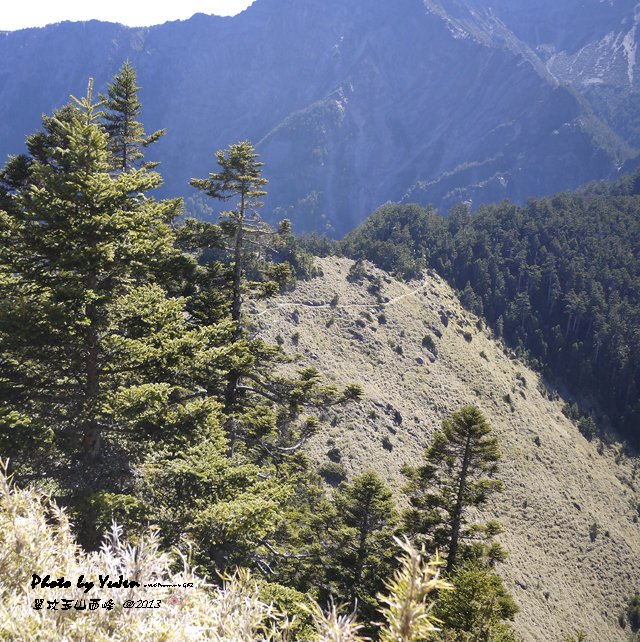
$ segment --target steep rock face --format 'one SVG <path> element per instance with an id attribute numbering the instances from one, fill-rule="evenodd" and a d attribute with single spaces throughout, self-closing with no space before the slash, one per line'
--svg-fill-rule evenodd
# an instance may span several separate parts
<path id="1" fill-rule="evenodd" d="M 548 0 L 526 0 L 519 2 L 504 0 L 425 0 L 428 5 L 435 7 L 459 28 L 476 37 L 480 34 L 498 46 L 505 46 L 519 52 L 540 69 L 544 69 L 552 80 L 571 86 L 588 99 L 598 116 L 629 144 L 637 147 L 640 143 L 640 79 L 637 71 L 640 13 L 640 4 L 635 0 L 567 0 L 559 3 Z"/>
<path id="2" fill-rule="evenodd" d="M 378 0 L 259 0 L 233 19 L 196 15 L 191 20 L 138 30 L 96 22 L 62 24 L 0 35 L 0 155 L 20 152 L 24 136 L 39 127 L 39 115 L 65 103 L 69 94 L 82 95 L 90 75 L 101 89 L 127 57 L 138 68 L 146 129 L 168 128 L 169 133 L 149 154 L 162 161 L 166 194 L 190 194 L 189 179 L 215 169 L 214 150 L 245 138 L 256 142 L 265 162 L 265 174 L 271 181 L 266 211 L 272 219 L 291 217 L 299 229 L 325 229 L 337 234 L 347 231 L 387 199 L 429 201 L 445 209 L 458 200 L 470 200 L 475 204 L 508 197 L 516 200 L 574 187 L 587 180 L 612 175 L 631 152 L 595 114 L 584 96 L 560 86 L 559 79 L 582 89 L 541 54 L 537 37 L 553 41 L 555 61 L 572 54 L 609 33 L 587 21 L 565 51 L 559 35 L 546 35 L 551 27 L 543 0 L 515 11 L 505 0 L 491 10 L 488 0 L 397 0 L 394 4 Z M 610 100 L 601 93 L 599 113 L 615 124 L 619 135 L 634 128 L 619 126 L 616 114 L 633 103 L 627 92 Z M 583 14 L 605 15 L 609 24 L 628 14 L 628 2 L 611 5 L 594 2 Z M 565 11 L 558 15 L 567 32 L 572 13 Z M 541 29 L 532 35 L 526 28 L 529 19 Z M 189 204 L 193 212 L 206 210 L 198 200 Z"/>
<path id="3" fill-rule="evenodd" d="M 599 173 L 608 173 L 612 161 L 586 129 L 585 111 L 576 96 L 547 82 L 529 63 L 506 49 L 483 45 L 473 38 L 454 38 L 445 20 L 412 2 L 405 2 L 401 9 L 364 38 L 359 25 L 345 29 L 332 54 L 337 58 L 336 67 L 345 67 L 339 87 L 326 98 L 291 116 L 259 143 L 272 181 L 289 195 L 284 201 L 293 205 L 283 213 L 295 219 L 297 214 L 318 227 L 329 217 L 340 233 L 352 227 L 377 204 L 387 200 L 431 202 L 445 208 L 459 200 L 472 200 L 475 204 L 509 197 L 521 201 L 532 195 L 570 188 Z"/>
<path id="4" fill-rule="evenodd" d="M 367 265 L 368 276 L 380 278 L 381 290 L 371 293 L 367 278 L 358 284 L 347 280 L 352 261 L 329 258 L 318 261 L 324 276 L 301 284 L 291 294 L 255 305 L 252 318 L 256 334 L 274 342 L 278 336 L 287 352 L 300 354 L 300 365 L 313 366 L 336 385 L 361 382 L 366 395 L 360 403 L 332 411 L 307 447 L 318 466 L 338 457 L 350 477 L 373 468 L 391 483 L 400 502 L 406 501 L 400 489 L 405 481 L 400 471 L 404 464 L 419 465 L 423 451 L 444 418 L 465 404 L 476 404 L 486 414 L 500 441 L 503 458 L 499 475 L 506 487 L 482 516 L 499 518 L 506 532 L 499 538 L 510 556 L 499 568 L 522 611 L 516 616 L 516 626 L 527 642 L 557 642 L 581 628 L 589 641 L 622 642 L 630 631 L 621 629 L 617 618 L 640 580 L 640 545 L 638 460 L 624 454 L 620 444 L 589 443 L 561 412 L 565 400 L 547 386 L 541 377 L 516 360 L 462 308 L 453 291 L 436 275 L 406 285 Z"/>
<path id="5" fill-rule="evenodd" d="M 506 25 L 514 35 L 534 48 L 546 46 L 552 46 L 558 51 L 574 52 L 592 42 L 600 39 L 610 32 L 620 29 L 625 22 L 633 18 L 637 0 L 564 0 L 560 3 L 553 0 L 522 0 L 518 2 L 507 0 L 454 0 L 476 12 L 482 12 L 493 15 Z"/>

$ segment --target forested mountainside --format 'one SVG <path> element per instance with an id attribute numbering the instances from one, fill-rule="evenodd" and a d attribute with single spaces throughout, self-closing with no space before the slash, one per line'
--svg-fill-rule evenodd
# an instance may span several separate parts
<path id="1" fill-rule="evenodd" d="M 311 257 L 299 248 L 286 219 L 274 230 L 258 217 L 266 181 L 254 147 L 247 140 L 217 151 L 214 171 L 189 183 L 213 201 L 231 202 L 218 223 L 179 219 L 182 200 L 153 198 L 163 179 L 144 153 L 164 132 L 146 133 L 141 121 L 135 70 L 127 63 L 120 69 L 98 104 L 91 81 L 84 96 L 43 119 L 42 128 L 27 138 L 27 154 L 10 158 L 0 174 L 0 571 L 8 579 L 0 584 L 0 639 L 29 641 L 42 636 L 78 641 L 112 639 L 135 642 L 152 638 L 259 642 L 292 640 L 409 642 L 441 636 L 436 621 L 458 638 L 480 631 L 506 642 L 520 640 L 511 622 L 518 609 L 493 565 L 504 559 L 499 523 L 477 513 L 504 485 L 495 477 L 501 458 L 499 441 L 481 408 L 463 405 L 446 417 L 423 461 L 405 469 L 409 507 L 400 505 L 383 477 L 366 468 L 333 491 L 325 484 L 303 447 L 330 422 L 329 413 L 364 397 L 357 380 L 339 386 L 283 348 L 283 340 L 266 341 L 251 322 L 251 305 L 294 287 L 297 279 L 318 274 Z M 99 574 L 100 589 L 128 589 L 119 599 L 111 592 L 80 600 L 97 582 L 66 576 L 83 564 Z M 147 609 L 163 606 L 180 617 L 150 621 Z M 189 570 L 194 563 L 211 582 L 206 588 Z M 87 599 L 98 618 L 86 620 Z M 623 616 L 636 611 L 620 602 Z M 477 596 L 470 611 L 467 595 Z M 429 490 L 435 475 L 439 491 Z"/>
<path id="2" fill-rule="evenodd" d="M 162 195 L 188 195 L 187 209 L 203 218 L 212 215 L 211 206 L 189 191 L 187 180 L 208 170 L 214 150 L 244 138 L 256 142 L 272 183 L 265 212 L 273 221 L 288 216 L 299 230 L 323 230 L 335 235 L 345 233 L 386 200 L 432 203 L 445 211 L 456 201 L 471 200 L 474 206 L 508 197 L 516 202 L 576 187 L 588 180 L 616 175 L 619 167 L 634 158 L 638 142 L 635 5 L 630 1 L 577 3 L 520 2 L 380 0 L 259 0 L 233 19 L 195 15 L 191 20 L 138 30 L 96 22 L 61 24 L 0 35 L 0 156 L 22 151 L 23 134 L 38 127 L 40 115 L 64 104 L 70 91 L 81 95 L 89 75 L 102 87 L 127 58 L 138 70 L 149 130 L 167 128 L 169 133 L 153 152 L 167 176 Z"/>
<path id="3" fill-rule="evenodd" d="M 433 210 L 414 205 L 385 205 L 343 240 L 343 248 L 349 256 L 366 258 L 395 273 L 412 276 L 428 265 L 438 271 L 460 292 L 465 306 L 484 316 L 497 333 L 557 381 L 564 381 L 576 393 L 593 393 L 607 417 L 592 415 L 587 402 L 581 413 L 575 408 L 566 410 L 580 420 L 583 433 L 592 437 L 598 424 L 605 428 L 611 422 L 636 444 L 640 444 L 639 422 L 640 374 L 640 265 L 637 258 L 640 245 L 640 173 L 635 173 L 612 185 L 594 184 L 575 194 L 562 194 L 530 202 L 522 208 L 508 202 L 482 207 L 474 217 L 464 205 L 454 208 L 447 220 Z"/>

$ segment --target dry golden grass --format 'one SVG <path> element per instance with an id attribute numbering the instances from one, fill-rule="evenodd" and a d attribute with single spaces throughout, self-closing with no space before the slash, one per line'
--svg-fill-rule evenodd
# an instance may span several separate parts
<path id="1" fill-rule="evenodd" d="M 87 554 L 75 543 L 66 515 L 53 502 L 36 490 L 12 488 L 5 475 L 5 466 L 0 461 L 0 640 L 8 642 L 31 642 L 41 640 L 67 642 L 200 642 L 293 642 L 300 639 L 293 631 L 294 619 L 260 600 L 258 586 L 248 571 L 240 569 L 233 577 L 226 578 L 222 587 L 208 585 L 190 569 L 186 559 L 161 552 L 153 532 L 143 536 L 136 547 L 122 541 L 120 529 L 115 525 L 99 552 Z M 434 629 L 430 616 L 434 591 L 449 586 L 439 579 L 440 565 L 407 543 L 399 542 L 401 568 L 388 583 L 389 594 L 382 597 L 381 639 L 396 642 L 424 641 Z M 304 636 L 305 642 L 366 642 L 354 614 L 332 604 L 326 612 L 312 601 L 301 606 L 311 614 L 314 631 Z M 141 585 L 123 589 L 115 586 L 98 587 L 99 577 L 110 576 L 116 584 L 120 575 Z M 33 572 L 48 580 L 53 586 L 41 586 L 32 581 Z M 80 584 L 80 580 L 96 583 L 87 593 Z M 143 600 L 154 608 L 130 608 Z M 181 561 L 182 570 L 175 571 L 175 561 Z M 70 586 L 56 586 L 58 578 Z M 158 582 L 172 587 L 158 587 Z"/>
<path id="2" fill-rule="evenodd" d="M 626 637 L 617 620 L 628 595 L 640 585 L 640 524 L 633 522 L 632 501 L 639 501 L 638 462 L 619 455 L 619 446 L 590 444 L 561 413 L 562 399 L 549 400 L 539 376 L 507 355 L 500 344 L 476 326 L 477 318 L 463 310 L 451 289 L 437 275 L 412 284 L 397 283 L 369 265 L 367 270 L 384 278 L 382 296 L 390 299 L 382 308 L 367 290 L 368 282 L 354 284 L 346 281 L 351 262 L 346 259 L 320 259 L 323 277 L 301 284 L 292 294 L 255 306 L 254 321 L 257 333 L 273 341 L 279 336 L 288 352 L 300 354 L 303 364 L 316 366 L 325 376 L 341 385 L 354 380 L 364 386 L 366 398 L 360 403 L 328 415 L 308 449 L 318 463 L 326 462 L 328 449 L 337 448 L 349 475 L 372 468 L 381 473 L 397 491 L 403 482 L 400 470 L 404 463 L 415 464 L 441 420 L 462 405 L 475 404 L 487 415 L 501 441 L 504 458 L 501 474 L 507 488 L 489 512 L 501 520 L 507 533 L 501 539 L 511 555 L 500 571 L 521 608 L 515 624 L 527 641 L 551 642 L 581 627 L 593 642 L 619 642 Z M 438 353 L 434 363 L 421 343 L 426 334 L 433 338 Z M 595 522 L 599 525 L 597 538 L 592 543 L 589 530 Z M 378 322 L 382 312 L 387 323 Z M 298 332 L 297 345 L 291 339 Z"/>

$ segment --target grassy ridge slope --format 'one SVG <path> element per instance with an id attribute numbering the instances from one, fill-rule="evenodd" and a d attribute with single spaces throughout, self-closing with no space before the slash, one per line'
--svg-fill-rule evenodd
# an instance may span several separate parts
<path id="1" fill-rule="evenodd" d="M 506 528 L 502 539 L 511 556 L 500 569 L 522 610 L 515 623 L 528 642 L 561 640 L 564 634 L 580 628 L 598 642 L 618 642 L 626 637 L 617 620 L 624 603 L 640 580 L 640 524 L 633 521 L 639 496 L 638 462 L 620 454 L 620 448 L 587 441 L 561 412 L 563 401 L 555 392 L 548 392 L 538 375 L 510 357 L 486 330 L 477 329 L 477 318 L 464 310 L 448 285 L 437 276 L 405 284 L 368 265 L 369 278 L 381 277 L 381 304 L 369 290 L 372 280 L 350 283 L 347 279 L 352 261 L 332 258 L 319 260 L 324 276 L 299 285 L 295 292 L 254 308 L 255 331 L 269 340 L 280 340 L 288 350 L 302 354 L 304 363 L 315 366 L 338 384 L 356 380 L 364 385 L 366 400 L 330 416 L 308 448 L 319 464 L 328 462 L 327 451 L 337 447 L 348 475 L 374 467 L 392 483 L 402 502 L 400 469 L 404 463 L 416 463 L 429 439 L 444 417 L 464 404 L 475 403 L 487 414 L 501 441 L 504 458 L 501 473 L 507 488 L 492 510 Z M 432 337 L 438 355 L 422 347 L 426 334 Z"/>

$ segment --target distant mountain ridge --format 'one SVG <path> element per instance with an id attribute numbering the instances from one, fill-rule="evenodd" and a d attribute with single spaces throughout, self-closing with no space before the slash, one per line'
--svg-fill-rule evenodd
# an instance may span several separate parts
<path id="1" fill-rule="evenodd" d="M 386 200 L 430 202 L 445 210 L 459 199 L 475 204 L 509 198 L 517 201 L 575 187 L 590 180 L 616 176 L 621 165 L 633 158 L 640 143 L 639 79 L 635 67 L 639 6 L 629 0 L 604 2 L 570 0 L 558 7 L 549 0 L 529 0 L 516 6 L 506 0 L 395 0 L 260 0 L 232 19 L 197 14 L 191 20 L 138 29 L 97 22 L 70 23 L 0 34 L 0 157 L 22 151 L 24 136 L 39 127 L 39 115 L 65 103 L 69 94 L 82 94 L 91 75 L 101 89 L 128 57 L 138 70 L 146 129 L 167 128 L 169 133 L 149 154 L 159 160 L 166 180 L 165 193 L 190 196 L 189 179 L 215 169 L 214 150 L 245 138 L 256 143 L 270 181 L 266 211 L 272 219 L 292 217 L 298 229 L 319 229 L 342 235 Z M 202 212 L 199 201 L 190 202 L 191 212 Z"/>

